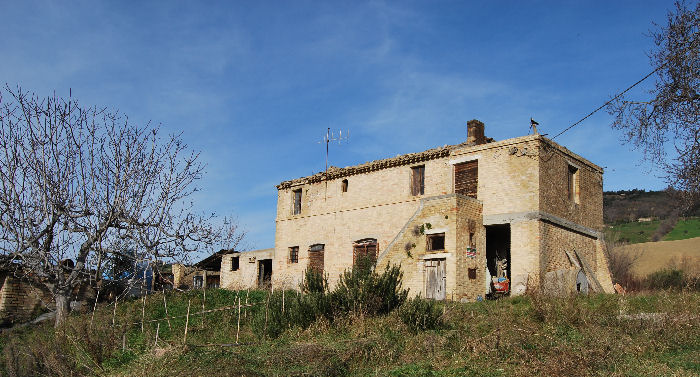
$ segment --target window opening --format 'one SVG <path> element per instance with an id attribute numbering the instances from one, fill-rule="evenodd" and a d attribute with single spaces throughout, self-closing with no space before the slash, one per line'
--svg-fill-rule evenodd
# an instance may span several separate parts
<path id="1" fill-rule="evenodd" d="M 348 191 L 348 181 L 347 179 L 343 179 L 341 183 L 341 192 L 345 193 L 346 192 Z"/>
<path id="2" fill-rule="evenodd" d="M 472 280 L 476 279 L 476 268 L 469 268 L 468 271 L 468 278 Z"/>
<path id="3" fill-rule="evenodd" d="M 377 240 L 372 238 L 359 240 L 354 242 L 353 247 L 353 266 L 364 270 L 368 270 L 372 268 L 376 262 L 378 246 Z"/>
<path id="4" fill-rule="evenodd" d="M 579 181 L 579 169 L 572 165 L 568 165 L 567 174 L 567 186 L 568 196 L 569 200 L 573 201 L 574 203 L 579 204 L 580 200 Z"/>
<path id="5" fill-rule="evenodd" d="M 289 263 L 298 263 L 298 257 L 299 247 L 297 246 L 293 246 L 295 247 L 289 247 Z"/>
<path id="6" fill-rule="evenodd" d="M 424 195 L 425 166 L 424 165 L 420 166 L 412 167 L 411 191 L 412 196 Z"/>
<path id="7" fill-rule="evenodd" d="M 435 234 L 430 234 L 426 236 L 427 242 L 427 250 L 432 251 L 445 250 L 445 233 L 437 233 Z"/>
<path id="8" fill-rule="evenodd" d="M 324 254 L 325 244 L 314 244 L 309 247 L 309 267 L 314 270 L 322 273 L 324 268 Z"/>
<path id="9" fill-rule="evenodd" d="M 296 215 L 301 213 L 302 192 L 302 189 L 298 189 L 293 191 L 293 214 Z"/>
<path id="10" fill-rule="evenodd" d="M 236 271 L 238 270 L 240 266 L 239 264 L 240 262 L 239 257 L 232 257 L 231 262 L 231 271 Z"/>
<path id="11" fill-rule="evenodd" d="M 454 165 L 454 188 L 456 193 L 468 196 L 473 198 L 477 198 L 478 184 L 478 160 L 474 160 Z"/>
<path id="12" fill-rule="evenodd" d="M 197 289 L 202 288 L 203 284 L 203 276 L 194 276 L 193 279 L 193 288 Z"/>

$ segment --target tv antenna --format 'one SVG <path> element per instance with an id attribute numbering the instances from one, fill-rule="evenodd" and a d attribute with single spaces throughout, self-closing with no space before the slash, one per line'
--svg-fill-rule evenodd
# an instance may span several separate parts
<path id="1" fill-rule="evenodd" d="M 329 147 L 329 143 L 337 141 L 339 145 L 344 141 L 349 143 L 349 130 L 346 130 L 345 136 L 343 136 L 342 130 L 339 130 L 338 133 L 332 132 L 330 128 L 327 128 L 327 131 L 325 135 L 322 140 L 317 143 L 325 143 L 326 147 L 324 181 L 325 179 L 325 192 L 324 199 L 325 201 L 327 196 L 328 174 L 328 167 Z"/>

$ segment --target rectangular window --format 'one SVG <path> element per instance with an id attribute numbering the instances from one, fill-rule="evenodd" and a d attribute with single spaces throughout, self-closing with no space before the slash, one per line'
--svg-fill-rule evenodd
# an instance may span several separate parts
<path id="1" fill-rule="evenodd" d="M 429 251 L 445 250 L 445 233 L 437 233 L 435 234 L 430 234 L 426 236 L 427 240 L 427 244 L 426 249 Z"/>
<path id="2" fill-rule="evenodd" d="M 476 268 L 469 268 L 468 271 L 468 278 L 472 280 L 475 279 L 476 279 Z"/>
<path id="3" fill-rule="evenodd" d="M 579 173 L 579 169 L 572 165 L 568 165 L 567 174 L 567 183 L 568 199 L 579 205 L 580 202 Z"/>
<path id="4" fill-rule="evenodd" d="M 473 198 L 477 198 L 478 184 L 478 160 L 475 160 L 457 164 L 454 165 L 454 189 L 456 193 L 472 197 Z"/>
<path id="5" fill-rule="evenodd" d="M 298 263 L 298 259 L 299 247 L 297 246 L 293 246 L 295 247 L 289 247 L 289 263 Z"/>
<path id="6" fill-rule="evenodd" d="M 231 262 L 231 271 L 237 271 L 239 268 L 239 257 L 232 257 Z"/>
<path id="7" fill-rule="evenodd" d="M 193 279 L 193 288 L 197 289 L 202 288 L 203 284 L 203 276 L 194 276 Z"/>
<path id="8" fill-rule="evenodd" d="M 369 270 L 373 267 L 378 255 L 378 243 L 376 239 L 370 238 L 355 241 L 353 245 L 353 268 L 358 268 L 362 270 Z"/>
<path id="9" fill-rule="evenodd" d="M 293 214 L 296 215 L 301 213 L 302 193 L 302 189 L 298 189 L 293 191 Z"/>
<path id="10" fill-rule="evenodd" d="M 325 244 L 314 244 L 309 247 L 309 267 L 314 270 L 318 272 L 323 273 L 324 267 L 324 258 Z"/>
<path id="11" fill-rule="evenodd" d="M 425 166 L 418 166 L 412 167 L 411 188 L 411 194 L 414 196 L 423 195 L 424 193 L 425 170 Z"/>

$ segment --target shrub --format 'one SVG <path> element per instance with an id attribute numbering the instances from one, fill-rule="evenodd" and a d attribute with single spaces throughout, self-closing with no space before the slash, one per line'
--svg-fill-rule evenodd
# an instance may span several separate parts
<path id="1" fill-rule="evenodd" d="M 323 293 L 327 291 L 328 287 L 327 278 L 320 272 L 314 269 L 309 266 L 305 271 L 304 275 L 304 279 L 300 285 L 301 292 L 306 293 Z"/>
<path id="2" fill-rule="evenodd" d="M 407 325 L 410 331 L 414 333 L 421 331 L 440 328 L 443 324 L 442 314 L 439 306 L 435 301 L 424 299 L 420 297 L 416 297 L 406 301 L 399 309 L 399 315 L 403 323 Z"/>
<path id="3" fill-rule="evenodd" d="M 330 295 L 330 303 L 334 310 L 334 315 L 350 314 L 359 315 L 374 315 L 388 313 L 402 304 L 406 299 L 408 291 L 401 288 L 403 275 L 399 266 L 386 266 L 384 271 L 380 275 L 372 269 L 357 268 L 345 271 L 341 276 L 338 285 Z"/>
<path id="4" fill-rule="evenodd" d="M 672 289 L 681 290 L 685 285 L 685 280 L 684 271 L 677 269 L 664 269 L 650 274 L 645 280 L 645 287 L 648 289 Z"/>

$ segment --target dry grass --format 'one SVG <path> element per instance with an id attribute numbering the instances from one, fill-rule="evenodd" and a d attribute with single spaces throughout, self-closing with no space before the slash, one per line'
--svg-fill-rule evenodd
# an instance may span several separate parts
<path id="1" fill-rule="evenodd" d="M 195 346 L 211 342 L 230 343 L 235 334 L 232 317 L 211 315 L 205 328 L 194 326 L 187 345 L 181 344 L 182 323 L 175 323 L 172 334 L 164 333 L 156 349 L 150 341 L 154 335 L 149 327 L 142 336 L 138 324 L 127 331 L 126 353 L 121 351 L 121 342 L 115 347 L 108 324 L 90 334 L 74 326 L 86 322 L 84 317 L 72 317 L 65 335 L 53 334 L 50 325 L 2 338 L 4 365 L 10 375 L 97 375 L 160 376 L 189 375 L 300 376 L 304 375 L 335 376 L 526 376 L 539 375 L 596 376 L 661 375 L 694 376 L 700 372 L 697 355 L 700 344 L 697 309 L 700 305 L 700 293 L 657 293 L 653 294 L 620 296 L 609 295 L 575 296 L 562 299 L 538 296 L 517 297 L 494 301 L 471 303 L 439 303 L 445 324 L 438 329 L 416 332 L 404 324 L 397 312 L 374 317 L 360 316 L 343 317 L 331 323 L 322 318 L 307 328 L 291 327 L 274 340 L 257 338 L 247 323 L 243 323 L 242 340 L 245 345 L 231 347 Z M 120 311 L 124 320 L 140 317 L 140 302 L 126 303 Z M 173 310 L 180 310 L 189 299 L 196 300 L 196 295 L 189 293 L 181 297 L 171 296 Z M 232 299 L 229 292 L 212 291 L 206 295 L 221 302 Z M 644 313 L 666 313 L 653 321 L 644 320 Z M 98 313 L 98 319 L 109 320 L 109 311 Z"/>
<path id="2" fill-rule="evenodd" d="M 631 258 L 638 258 L 633 265 L 631 270 L 634 275 L 638 277 L 645 277 L 654 272 L 667 268 L 672 268 L 676 267 L 691 276 L 696 276 L 700 275 L 700 237 L 690 239 L 671 241 L 661 241 L 619 246 L 615 247 L 611 253 L 614 255 L 628 254 Z"/>

